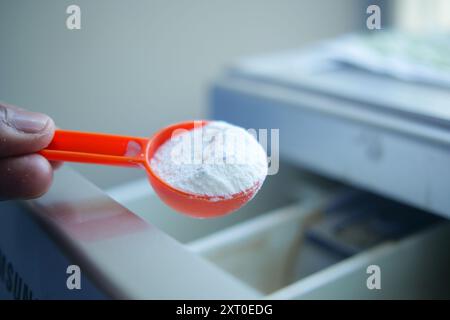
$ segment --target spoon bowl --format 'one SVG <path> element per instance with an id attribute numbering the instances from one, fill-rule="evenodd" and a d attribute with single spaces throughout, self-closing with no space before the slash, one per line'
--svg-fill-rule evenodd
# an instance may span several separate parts
<path id="1" fill-rule="evenodd" d="M 49 160 L 132 167 L 145 169 L 150 183 L 157 195 L 169 206 L 180 213 L 199 218 L 211 218 L 225 215 L 238 209 L 251 200 L 260 187 L 259 183 L 245 191 L 229 196 L 212 196 L 193 194 L 176 188 L 170 185 L 158 176 L 151 168 L 150 162 L 158 148 L 178 133 L 206 125 L 208 121 L 197 121 L 183 122 L 171 125 L 160 130 L 150 138 L 146 138 L 76 131 L 56 130 L 52 141 L 48 147 L 38 152 Z"/>

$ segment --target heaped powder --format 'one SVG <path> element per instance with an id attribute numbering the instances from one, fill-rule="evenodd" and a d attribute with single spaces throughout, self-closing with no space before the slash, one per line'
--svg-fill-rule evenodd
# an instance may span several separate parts
<path id="1" fill-rule="evenodd" d="M 228 198 L 237 193 L 254 188 L 260 188 L 267 174 L 268 167 L 266 153 L 255 137 L 242 128 L 220 121 L 212 121 L 205 126 L 182 132 L 174 136 L 158 148 L 153 157 L 150 164 L 153 170 L 160 178 L 173 187 L 194 194 Z"/>

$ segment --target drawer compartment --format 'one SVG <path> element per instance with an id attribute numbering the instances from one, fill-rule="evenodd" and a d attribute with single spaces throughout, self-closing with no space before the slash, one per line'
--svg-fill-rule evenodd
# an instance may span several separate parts
<path id="1" fill-rule="evenodd" d="M 232 215 L 222 218 L 201 220 L 189 218 L 174 212 L 149 191 L 146 181 L 112 190 L 108 193 L 131 210 L 184 244 L 190 251 L 215 265 L 264 297 L 279 299 L 411 298 L 450 298 L 446 284 L 450 281 L 450 254 L 447 249 L 450 244 L 450 228 L 446 221 L 431 214 L 370 194 L 343 186 L 294 169 L 270 178 L 261 192 L 251 203 Z M 366 283 L 370 275 L 366 271 L 369 265 L 379 266 L 381 271 L 381 290 L 368 290 Z M 285 193 L 278 190 L 290 190 Z"/>
<path id="2" fill-rule="evenodd" d="M 435 274 L 444 275 L 442 266 L 433 266 L 434 262 L 430 262 L 435 256 L 444 265 L 448 266 L 449 255 L 439 248 L 438 241 L 448 241 L 450 237 L 444 234 L 423 242 L 425 235 L 442 225 L 442 220 L 427 213 L 367 194 L 351 190 L 342 192 L 330 197 L 328 202 L 311 198 L 305 201 L 282 208 L 198 240 L 188 244 L 189 248 L 268 297 L 293 299 L 310 297 L 319 298 L 396 297 L 402 298 L 402 294 L 414 297 L 446 297 Z M 366 285 L 367 274 L 365 269 L 372 264 L 380 266 L 385 284 L 383 290 L 369 290 Z M 411 283 L 406 283 L 410 276 L 424 277 L 417 279 L 411 278 Z M 426 285 L 422 292 L 418 291 L 421 284 Z M 422 252 L 415 252 L 413 244 L 418 248 Z"/>
<path id="3" fill-rule="evenodd" d="M 357 255 L 280 290 L 267 297 L 273 299 L 450 299 L 450 253 L 448 249 L 450 242 L 450 223 L 446 222 L 430 228 L 424 231 L 406 238 L 398 242 L 387 243 L 366 252 Z M 367 267 L 371 265 L 375 265 L 380 267 L 381 290 L 368 289 L 366 283 L 368 276 Z"/>

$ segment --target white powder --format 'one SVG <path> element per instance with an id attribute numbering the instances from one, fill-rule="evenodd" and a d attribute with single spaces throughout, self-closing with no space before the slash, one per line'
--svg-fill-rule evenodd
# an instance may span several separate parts
<path id="1" fill-rule="evenodd" d="M 154 172 L 163 180 L 171 186 L 189 193 L 200 195 L 214 196 L 228 198 L 234 194 L 254 188 L 259 189 L 267 174 L 267 158 L 264 149 L 252 135 L 242 128 L 220 121 L 213 121 L 202 127 L 180 133 L 170 139 L 158 148 L 153 157 L 150 164 Z"/>

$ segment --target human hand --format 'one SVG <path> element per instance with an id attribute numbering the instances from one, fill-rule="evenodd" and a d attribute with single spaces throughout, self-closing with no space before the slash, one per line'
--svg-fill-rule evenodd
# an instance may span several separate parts
<path id="1" fill-rule="evenodd" d="M 58 164 L 51 163 L 42 156 L 36 152 L 46 147 L 51 141 L 53 137 L 55 128 L 53 120 L 46 115 L 27 111 L 17 107 L 0 103 L 0 200 L 7 199 L 23 198 L 25 199 L 38 197 L 47 191 L 51 184 L 53 174 L 53 170 Z"/>

